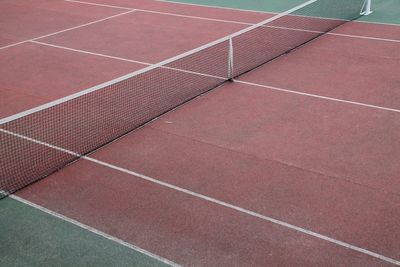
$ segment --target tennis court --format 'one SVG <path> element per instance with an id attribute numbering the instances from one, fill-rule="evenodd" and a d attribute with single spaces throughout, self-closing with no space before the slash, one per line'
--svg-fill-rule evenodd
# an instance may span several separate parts
<path id="1" fill-rule="evenodd" d="M 3 0 L 0 6 L 0 266 L 399 266 L 400 260 L 400 2 L 396 0 L 373 0 L 371 15 L 366 0 L 211 1 L 207 0 L 95 0 L 19 1 Z"/>

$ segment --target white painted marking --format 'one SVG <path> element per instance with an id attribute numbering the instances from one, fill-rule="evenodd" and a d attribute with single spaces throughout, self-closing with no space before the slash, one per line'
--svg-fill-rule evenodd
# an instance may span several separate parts
<path id="1" fill-rule="evenodd" d="M 240 80 L 234 80 L 235 82 L 244 84 L 257 87 L 261 87 L 269 89 L 293 94 L 306 96 L 321 99 L 338 102 L 349 104 L 366 107 L 371 108 L 400 113 L 400 110 L 392 108 L 385 107 L 358 102 L 346 100 L 330 97 L 324 96 L 308 93 L 306 93 L 298 91 L 286 89 L 272 86 L 259 84 Z"/>
<path id="2" fill-rule="evenodd" d="M 2 129 L 0 129 L 1 132 L 48 147 L 54 149 L 76 156 L 80 156 L 80 158 L 117 171 L 140 178 L 147 181 L 185 194 L 210 202 L 236 211 L 271 223 L 276 224 L 289 229 L 320 239 L 345 248 L 353 250 L 358 252 L 381 260 L 387 262 L 398 265 L 400 266 L 400 261 L 393 259 L 371 251 L 321 234 L 312 231 L 277 219 L 257 213 L 253 211 L 213 198 L 166 182 L 123 168 L 87 156 L 83 156 L 69 150 L 62 148 L 16 133 Z"/>
<path id="3" fill-rule="evenodd" d="M 79 158 L 80 158 L 84 157 L 80 154 L 67 149 L 62 148 L 54 145 L 31 138 L 24 135 L 19 134 L 14 132 L 3 129 L 0 128 L 0 132 L 2 132 L 9 135 L 37 144 L 45 146 L 52 149 L 66 153 Z"/>
<path id="4" fill-rule="evenodd" d="M 353 35 L 338 33 L 328 33 L 328 35 L 331 35 L 345 37 L 355 38 L 371 40 L 379 41 L 390 42 L 400 43 L 400 38 L 399 40 L 393 39 L 381 38 L 375 37 L 363 36 L 357 35 Z"/>
<path id="5" fill-rule="evenodd" d="M 15 46 L 22 44 L 27 42 L 27 40 L 26 40 L 19 42 L 10 44 L 5 46 L 0 47 L 0 51 L 2 49 L 4 49 Z"/>
<path id="6" fill-rule="evenodd" d="M 3 49 L 11 47 L 25 43 L 30 41 L 34 41 L 39 39 L 55 35 L 61 33 L 73 30 L 87 26 L 97 23 L 101 22 L 114 18 L 130 13 L 135 11 L 136 10 L 132 9 L 131 10 L 111 16 L 101 19 L 97 20 L 87 23 L 76 26 L 51 33 L 23 41 L 16 43 L 15 43 L 1 47 L 0 48 L 1 49 Z"/>
<path id="7" fill-rule="evenodd" d="M 373 21 L 375 22 L 369 21 L 367 21 L 357 20 L 356 23 L 368 24 L 375 25 L 373 24 L 382 25 L 391 26 L 400 27 L 400 24 L 391 23 L 379 22 Z"/>
<path id="8" fill-rule="evenodd" d="M 334 36 L 342 37 L 346 37 L 359 39 L 363 39 L 375 41 L 392 42 L 396 43 L 400 43 L 400 38 L 399 40 L 393 39 L 382 38 L 365 36 L 357 35 L 344 34 L 340 33 L 330 32 L 326 33 L 326 32 L 311 30 L 307 30 L 299 28 L 293 28 L 278 26 L 271 26 L 267 25 L 262 27 L 271 28 L 284 29 L 294 31 L 306 32 L 313 33 L 317 33 Z"/>
<path id="9" fill-rule="evenodd" d="M 84 27 L 101 22 L 108 20 L 125 15 L 136 11 L 133 9 L 122 13 L 121 13 L 111 16 L 101 19 L 84 24 L 79 25 L 74 27 L 68 28 L 63 30 L 48 34 L 29 40 L 30 41 L 32 41 L 47 37 L 51 36 L 68 31 Z"/>
<path id="10" fill-rule="evenodd" d="M 226 23 L 236 24 L 247 25 L 254 25 L 253 23 L 249 23 L 236 21 L 219 19 L 210 18 L 195 16 L 178 14 L 176 13 L 165 12 L 155 11 L 143 9 L 135 9 L 138 11 L 146 13 L 151 13 L 165 15 L 169 16 L 182 17 L 186 18 L 202 20 L 219 22 Z"/>
<path id="11" fill-rule="evenodd" d="M 171 266 L 178 267 L 178 264 L 160 256 L 150 252 L 149 251 L 129 243 L 122 240 L 99 230 L 70 218 L 58 213 L 39 205 L 34 203 L 15 195 L 10 195 L 9 197 L 17 201 L 34 208 L 59 219 L 81 228 L 92 233 L 114 242 L 118 244 L 123 246 L 159 261 Z"/>
<path id="12" fill-rule="evenodd" d="M 155 1 L 167 3 L 171 3 L 183 5 L 195 6 L 200 7 L 213 8 L 225 10 L 231 10 L 235 11 L 248 12 L 264 14 L 279 14 L 276 12 L 270 12 L 247 9 L 244 9 L 228 7 L 224 7 L 213 5 L 197 4 L 182 2 L 166 0 L 155 0 Z"/>
<path id="13" fill-rule="evenodd" d="M 86 54 L 102 57 L 118 60 L 128 62 L 142 64 L 147 66 L 152 65 L 151 63 L 147 63 L 145 62 L 128 59 L 120 57 L 112 56 L 104 54 L 91 52 L 89 51 L 77 49 L 70 48 L 65 46 L 56 45 L 44 42 L 36 41 L 30 41 L 30 42 L 41 45 L 52 47 L 65 50 L 81 53 Z"/>
<path id="14" fill-rule="evenodd" d="M 104 4 L 88 2 L 83 1 L 67 0 L 63 0 L 66 2 L 78 3 L 82 4 L 98 6 L 113 8 L 120 9 L 133 10 L 133 8 L 131 8 L 119 6 Z"/>

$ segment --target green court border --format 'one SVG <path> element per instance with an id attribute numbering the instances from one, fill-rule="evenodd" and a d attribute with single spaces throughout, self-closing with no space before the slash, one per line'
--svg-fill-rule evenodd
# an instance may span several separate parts
<path id="1" fill-rule="evenodd" d="M 15 266 L 39 266 L 43 267 L 48 266 L 72 266 L 76 267 L 83 266 L 124 266 L 129 267 L 136 266 L 140 267 L 155 266 L 170 266 L 153 258 L 82 228 L 13 199 L 8 197 L 0 201 L 0 266 L 14 267 Z"/>

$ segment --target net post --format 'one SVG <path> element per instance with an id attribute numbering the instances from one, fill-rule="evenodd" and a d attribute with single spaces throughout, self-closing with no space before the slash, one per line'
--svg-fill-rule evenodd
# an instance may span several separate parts
<path id="1" fill-rule="evenodd" d="M 361 10 L 360 14 L 365 16 L 371 14 L 372 12 L 372 7 L 371 9 L 372 4 L 372 0 L 365 0 Z"/>
<path id="2" fill-rule="evenodd" d="M 232 37 L 230 37 L 228 43 L 229 41 L 228 56 L 228 79 L 229 81 L 233 81 L 234 70 L 233 65 L 233 46 Z"/>

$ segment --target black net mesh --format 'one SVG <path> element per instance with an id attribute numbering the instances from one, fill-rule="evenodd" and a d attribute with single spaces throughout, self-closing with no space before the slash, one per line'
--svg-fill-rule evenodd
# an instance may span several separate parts
<path id="1" fill-rule="evenodd" d="M 205 48 L 193 51 L 178 59 L 169 61 L 106 86 L 62 103 L 4 123 L 0 125 L 0 198 L 16 191 L 54 172 L 81 157 L 127 133 L 170 110 L 220 85 L 233 76 L 238 76 L 287 52 L 348 21 L 359 17 L 364 0 L 320 0 L 310 4 L 285 16 L 280 17 L 234 37 L 223 39 Z M 233 51 L 233 58 L 229 57 Z"/>

